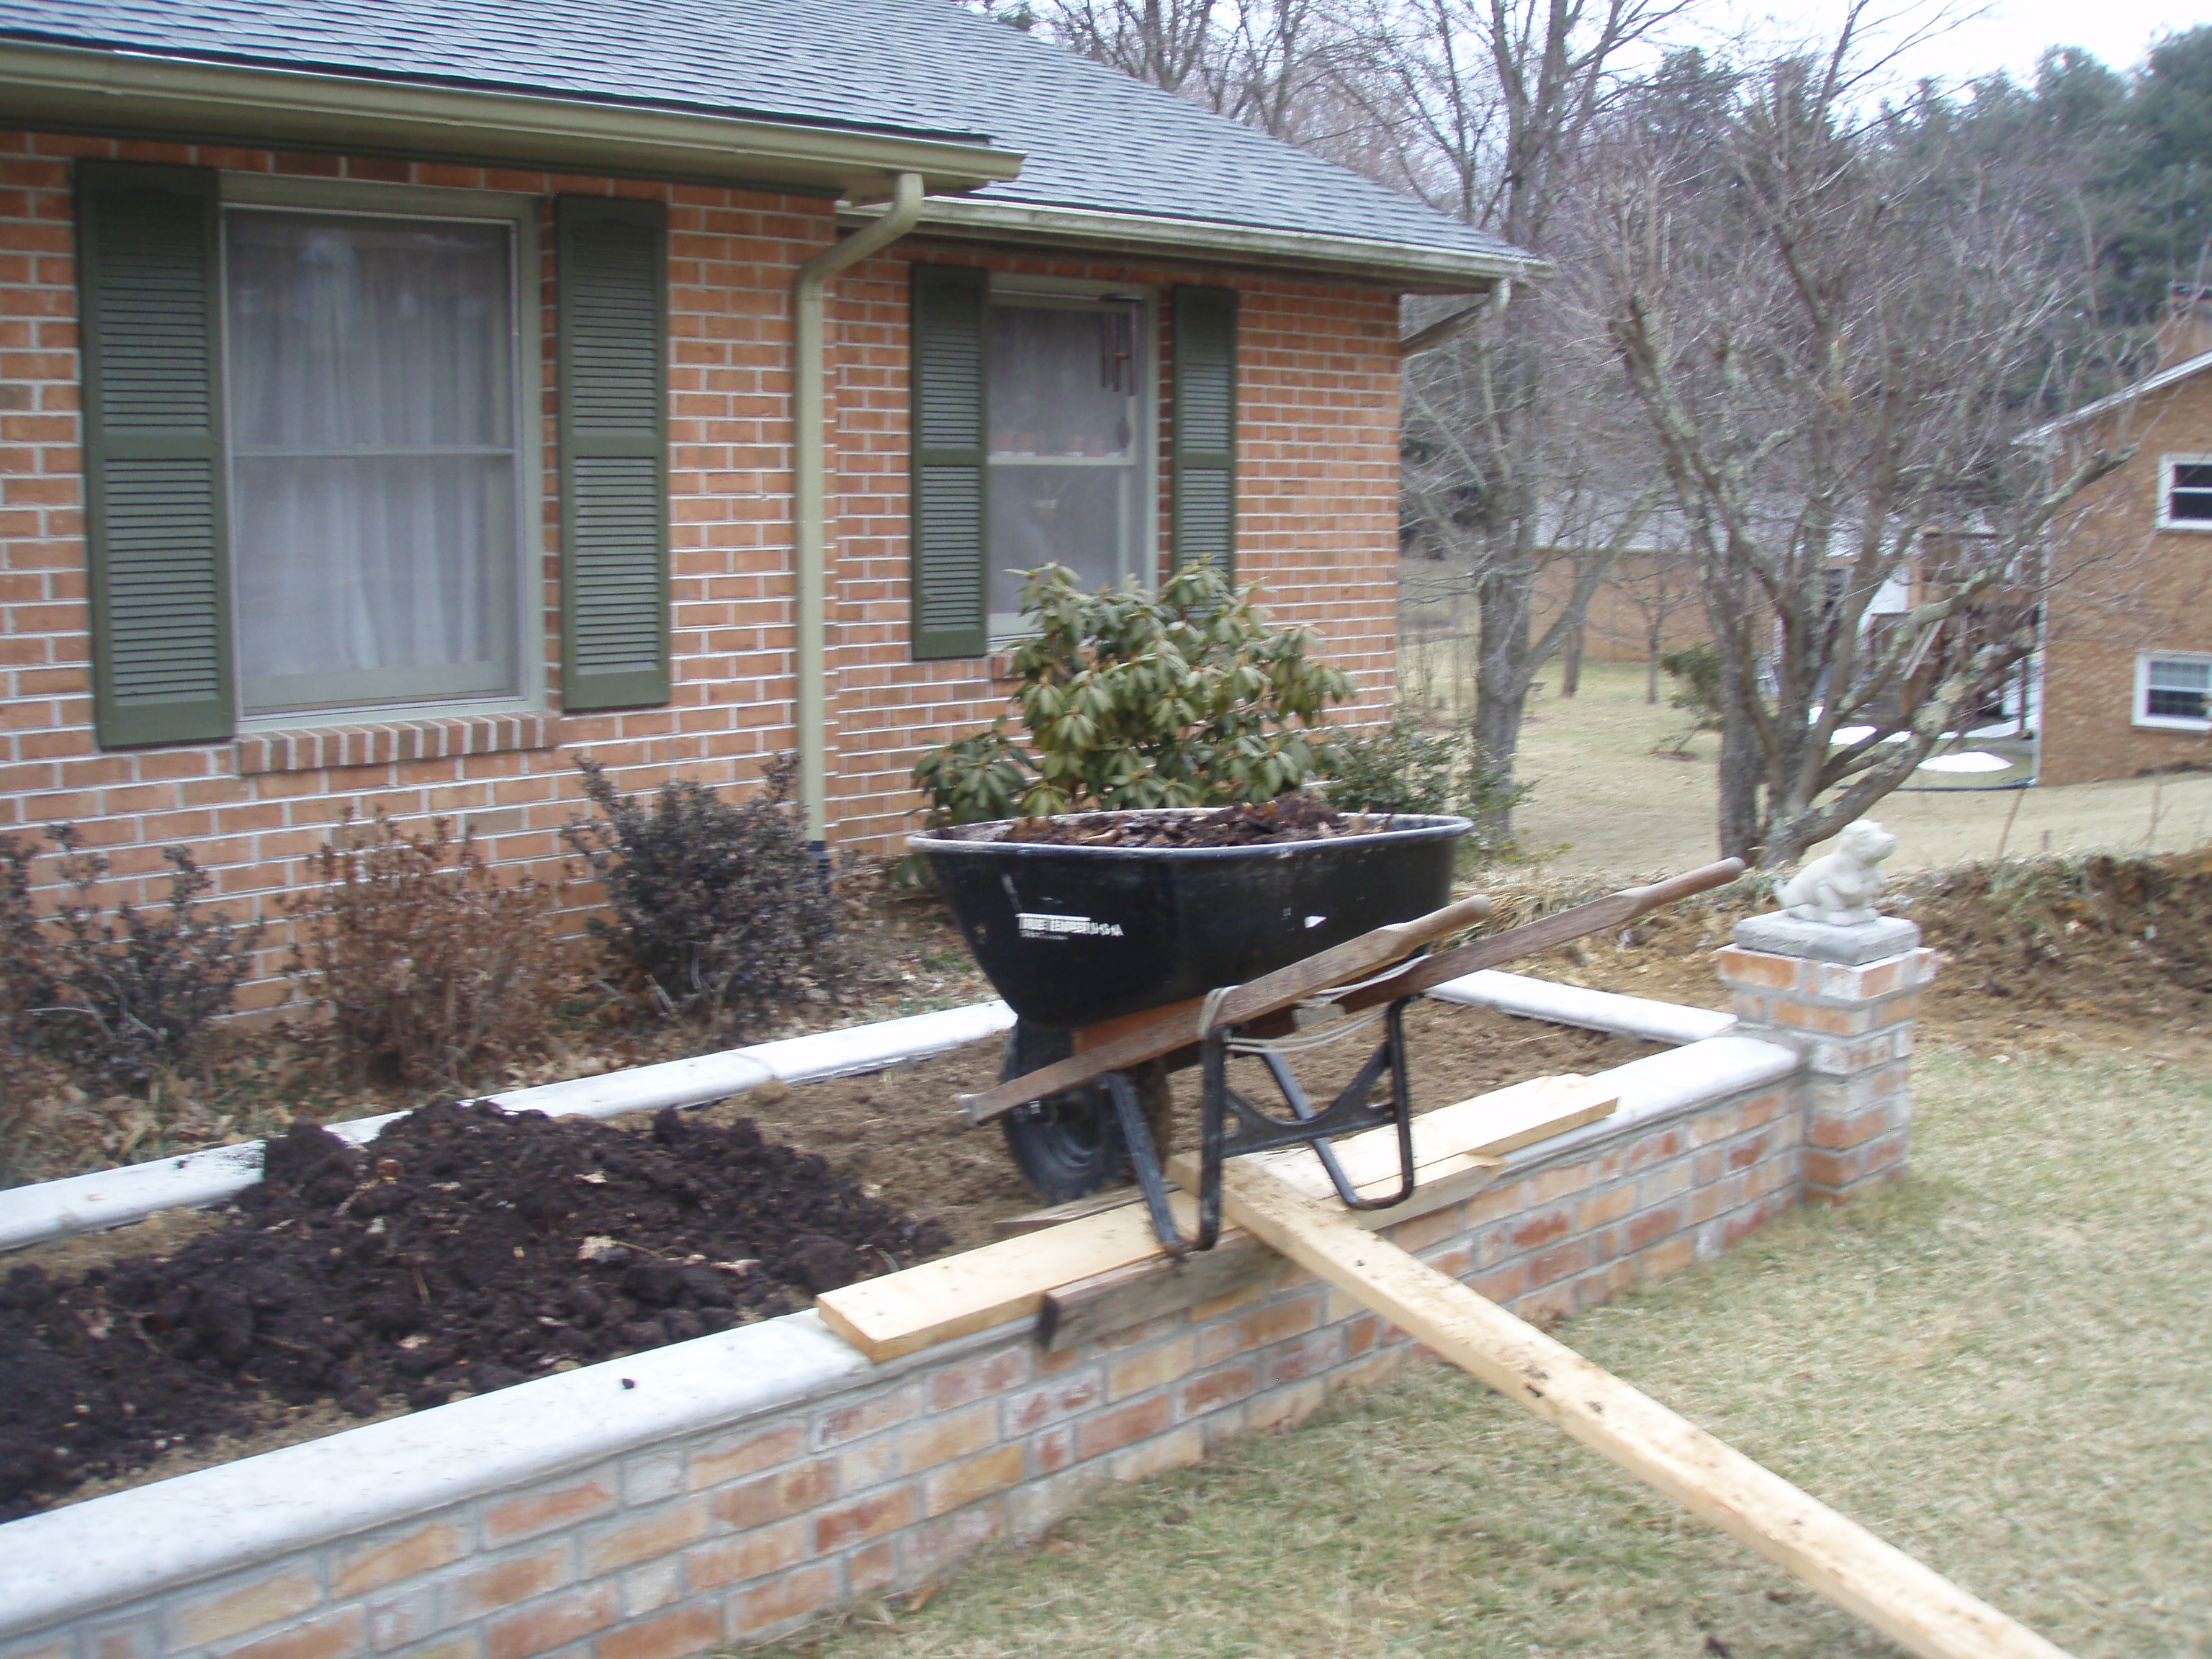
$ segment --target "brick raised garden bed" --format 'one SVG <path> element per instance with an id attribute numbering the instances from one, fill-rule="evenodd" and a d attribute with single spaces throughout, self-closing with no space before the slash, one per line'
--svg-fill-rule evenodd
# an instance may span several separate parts
<path id="1" fill-rule="evenodd" d="M 0 1659 L 520 1659 L 561 1650 L 601 1659 L 669 1659 L 781 1633 L 845 1600 L 927 1583 L 988 1540 L 1035 1535 L 1098 1487 L 1196 1461 L 1222 1440 L 1297 1421 L 1337 1389 L 1376 1379 L 1406 1352 L 1394 1331 L 1287 1265 L 1258 1282 L 1065 1348 L 1040 1349 L 1026 1320 L 873 1365 L 804 1312 L 679 1343 L 17 1521 L 0 1528 Z M 1489 1191 L 1401 1221 L 1389 1236 L 1526 1316 L 1593 1306 L 1635 1282 L 1716 1255 L 1796 1201 L 1838 1199 L 1902 1167 L 1908 1107 L 1903 1065 L 1926 952 L 1848 968 L 1732 950 L 1723 960 L 1745 1020 L 1493 974 L 1454 983 L 1442 996 L 1682 1044 L 1602 1074 L 1621 1099 L 1612 1116 L 1513 1154 Z"/>

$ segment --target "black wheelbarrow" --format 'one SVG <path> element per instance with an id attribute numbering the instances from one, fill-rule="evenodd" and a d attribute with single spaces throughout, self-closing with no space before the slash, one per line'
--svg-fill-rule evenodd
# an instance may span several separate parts
<path id="1" fill-rule="evenodd" d="M 1196 1062 L 1205 1066 L 1204 1161 L 1214 1194 L 1221 1158 L 1299 1142 L 1326 1153 L 1330 1137 L 1389 1122 L 1401 1124 L 1406 1192 L 1370 1204 L 1339 1182 L 1345 1201 L 1375 1208 L 1411 1194 L 1410 1103 L 1400 998 L 1378 1012 L 1383 1037 L 1351 1085 L 1325 1108 L 1307 1102 L 1284 1057 L 1296 1002 L 1377 970 L 1439 936 L 1473 925 L 1487 909 L 1480 900 L 1449 905 L 1456 842 L 1473 825 L 1462 817 L 1404 814 L 1377 817 L 1371 831 L 1238 847 L 1123 847 L 999 841 L 1006 822 L 959 827 L 912 837 L 981 968 L 1017 1015 L 1001 1072 L 1010 1084 L 1103 1049 L 1115 1038 L 1217 1000 L 1193 1038 L 1123 1066 L 1106 1066 L 1073 1086 L 1025 1099 L 1000 1115 L 1013 1158 L 1031 1185 L 1051 1203 L 1084 1196 L 1133 1170 L 1164 1243 L 1210 1247 L 1218 1206 L 1203 1204 L 1199 1239 L 1179 1240 L 1170 1218 L 1158 1154 L 1169 1070 Z M 1234 1021 L 1224 1017 L 1217 994 L 1318 960 L 1322 975 L 1297 975 L 1303 988 L 1283 1004 Z M 1231 1051 L 1255 1053 L 1284 1093 L 1288 1118 L 1266 1111 L 1226 1083 Z M 1079 814 L 1061 821 L 1077 832 L 1107 820 L 1203 812 L 1194 807 L 1142 814 Z M 1346 948 L 1388 927 L 1392 936 L 1346 956 Z M 1414 938 L 1391 927 L 1431 919 Z M 1373 1099 L 1387 1075 L 1388 1099 Z"/>

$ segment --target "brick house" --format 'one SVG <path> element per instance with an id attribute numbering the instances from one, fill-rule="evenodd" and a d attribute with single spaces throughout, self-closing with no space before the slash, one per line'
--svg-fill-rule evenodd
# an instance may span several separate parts
<path id="1" fill-rule="evenodd" d="M 278 895 L 344 813 L 449 817 L 507 864 L 552 859 L 587 754 L 637 787 L 677 775 L 745 786 L 772 753 L 798 749 L 812 834 L 849 847 L 884 848 L 910 823 L 914 758 L 1000 711 L 993 653 L 1018 626 L 1008 569 L 1056 558 L 1095 580 L 1153 580 L 1181 558 L 1224 560 L 1280 622 L 1311 624 L 1362 689 L 1355 715 L 1388 701 L 1394 670 L 1400 295 L 1486 293 L 1534 267 L 1526 254 L 1328 163 L 940 0 L 283 0 L 249 11 L 215 0 L 0 0 L 0 604 L 6 617 L 0 827 L 73 820 L 128 880 L 157 870 L 163 844 L 189 842 L 228 896 Z"/>
<path id="2" fill-rule="evenodd" d="M 2050 590 L 2045 609 L 2039 782 L 2058 785 L 2130 777 L 2171 768 L 2212 765 L 2212 299 L 2180 295 L 2161 334 L 2162 366 L 2148 377 L 2028 434 L 2019 441 L 2044 449 L 2058 468 L 2087 454 L 2135 447 L 2131 459 L 2085 491 L 2051 541 Z"/>

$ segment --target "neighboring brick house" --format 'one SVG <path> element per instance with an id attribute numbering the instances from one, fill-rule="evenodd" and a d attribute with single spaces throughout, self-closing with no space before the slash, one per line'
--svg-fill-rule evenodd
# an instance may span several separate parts
<path id="1" fill-rule="evenodd" d="M 2051 546 L 2051 578 L 2045 621 L 2039 782 L 2058 785 L 2130 777 L 2166 769 L 2212 766 L 2212 316 L 2205 296 L 2180 296 L 2163 336 L 2165 366 L 2148 378 L 2027 434 L 2021 441 L 2045 449 L 2060 468 L 2089 453 L 2136 447 L 2131 459 L 2086 490 Z"/>
<path id="2" fill-rule="evenodd" d="M 1328 163 L 940 0 L 280 0 L 248 10 L 216 0 L 0 0 L 0 600 L 6 616 L 0 827 L 70 819 L 131 879 L 158 870 L 162 844 L 190 842 L 228 896 L 280 894 L 343 814 L 447 815 L 506 863 L 552 859 L 587 754 L 635 787 L 676 775 L 749 786 L 767 756 L 797 748 L 815 835 L 882 848 L 912 823 L 911 763 L 1004 707 L 991 653 L 1018 627 L 1006 569 L 1056 557 L 1094 580 L 1154 580 L 1179 558 L 1225 559 L 1277 620 L 1316 627 L 1372 713 L 1393 684 L 1400 295 L 1485 292 L 1534 267 L 1518 251 Z M 805 327 L 809 287 L 824 295 L 818 344 Z"/>

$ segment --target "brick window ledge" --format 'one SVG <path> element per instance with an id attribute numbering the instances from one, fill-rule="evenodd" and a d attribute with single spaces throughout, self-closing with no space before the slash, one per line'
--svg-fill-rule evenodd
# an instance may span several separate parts
<path id="1" fill-rule="evenodd" d="M 556 741 L 556 716 L 542 713 L 496 715 L 472 715 L 252 733 L 235 738 L 236 772 L 244 775 L 457 757 L 552 747 Z"/>

